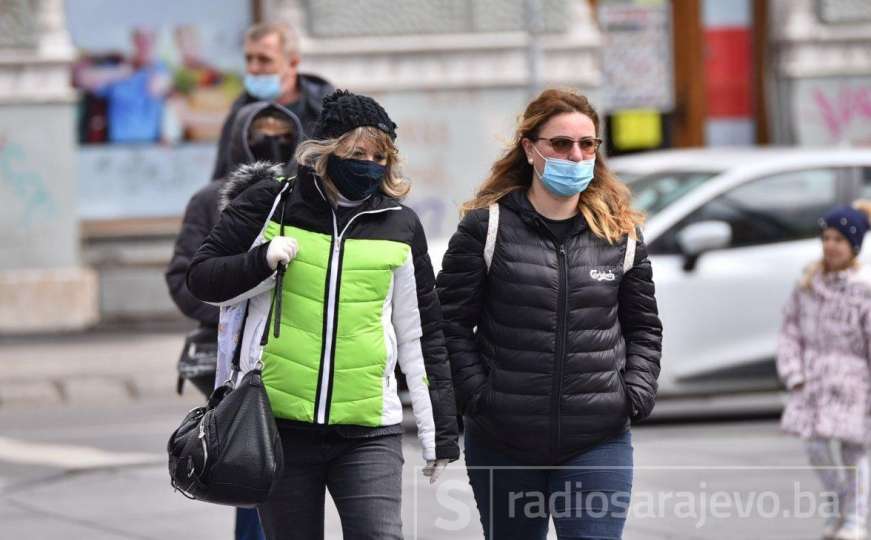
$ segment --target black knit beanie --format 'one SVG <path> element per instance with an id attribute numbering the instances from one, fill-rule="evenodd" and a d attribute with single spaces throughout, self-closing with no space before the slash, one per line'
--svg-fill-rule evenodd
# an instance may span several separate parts
<path id="1" fill-rule="evenodd" d="M 396 140 L 396 130 L 397 126 L 389 117 L 384 109 L 373 99 L 367 96 L 354 94 L 346 90 L 338 90 L 322 99 L 323 108 L 318 121 L 314 129 L 313 138 L 320 140 L 337 138 L 354 129 L 366 126 L 374 127 L 388 134 L 392 140 Z"/>

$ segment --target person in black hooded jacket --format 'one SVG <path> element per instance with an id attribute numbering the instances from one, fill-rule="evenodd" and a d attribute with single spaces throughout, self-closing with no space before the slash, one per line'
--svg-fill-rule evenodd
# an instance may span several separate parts
<path id="1" fill-rule="evenodd" d="M 200 322 L 201 327 L 217 328 L 219 309 L 194 297 L 186 287 L 186 274 L 192 258 L 218 219 L 219 213 L 219 193 L 227 180 L 226 176 L 214 180 L 196 192 L 188 202 L 183 219 L 181 229 L 177 237 L 173 255 L 165 273 L 165 277 L 171 297 L 181 312 L 188 317 Z M 232 127 L 229 150 L 229 173 L 241 165 L 262 161 L 284 164 L 289 174 L 291 167 L 292 157 L 297 145 L 303 138 L 301 125 L 295 115 L 280 105 L 263 102 L 255 102 L 241 108 Z"/>
<path id="2" fill-rule="evenodd" d="M 465 423 L 465 458 L 486 538 L 545 539 L 551 514 L 560 538 L 621 538 L 632 484 L 632 454 L 630 420 L 642 420 L 654 407 L 661 350 L 661 334 L 650 264 L 638 227 L 643 217 L 631 208 L 629 190 L 612 175 L 598 152 L 598 116 L 585 97 L 573 92 L 548 89 L 529 104 L 520 121 L 513 144 L 496 164 L 474 199 L 464 205 L 465 215 L 449 244 L 437 282 L 456 395 Z"/>
<path id="3" fill-rule="evenodd" d="M 219 308 L 201 301 L 192 295 L 186 284 L 186 275 L 194 255 L 218 220 L 220 194 L 226 183 L 227 177 L 213 181 L 196 192 L 188 203 L 172 257 L 165 273 L 165 277 L 172 299 L 183 314 L 199 322 L 200 328 L 188 338 L 194 346 L 215 347 L 219 314 Z M 303 137 L 301 124 L 294 114 L 279 105 L 258 101 L 240 108 L 233 124 L 229 154 L 230 174 L 237 167 L 258 162 L 281 163 L 288 174 L 294 169 L 293 155 L 298 144 Z M 255 540 L 264 538 L 256 510 L 248 509 L 237 509 L 235 539 L 240 540 Z M 214 386 L 215 372 L 210 370 L 192 381 L 201 391 L 208 394 Z"/>

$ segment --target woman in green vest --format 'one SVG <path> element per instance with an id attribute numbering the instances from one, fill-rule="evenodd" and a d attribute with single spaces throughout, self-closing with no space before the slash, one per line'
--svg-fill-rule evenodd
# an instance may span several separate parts
<path id="1" fill-rule="evenodd" d="M 189 288 L 200 300 L 225 305 L 248 301 L 240 358 L 243 371 L 262 362 L 263 378 L 280 431 L 285 454 L 285 469 L 279 485 L 259 512 L 268 539 L 323 539 L 324 490 L 328 488 L 340 515 L 345 538 L 401 538 L 401 409 L 394 372 L 397 364 L 406 377 L 425 463 L 424 473 L 432 482 L 449 462 L 459 457 L 455 402 L 432 270 L 423 229 L 415 212 L 400 203 L 411 187 L 399 174 L 395 125 L 381 106 L 370 98 L 340 90 L 324 99 L 323 110 L 312 139 L 301 144 L 297 156 L 300 165 L 295 178 L 285 179 L 279 168 L 261 162 L 238 169 L 224 189 L 222 217 L 193 259 L 188 275 Z M 276 281 L 282 282 L 280 302 L 272 302 Z M 282 280 L 275 280 L 279 265 L 286 269 Z M 279 306 L 270 320 L 270 306 Z"/>

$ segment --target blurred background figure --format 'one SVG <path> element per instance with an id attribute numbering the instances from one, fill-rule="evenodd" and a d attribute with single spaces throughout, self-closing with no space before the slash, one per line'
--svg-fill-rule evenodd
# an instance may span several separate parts
<path id="1" fill-rule="evenodd" d="M 78 70 L 80 86 L 89 90 L 95 97 L 105 99 L 107 129 L 105 134 L 109 142 L 149 142 L 159 140 L 165 100 L 171 89 L 171 75 L 168 67 L 155 56 L 155 31 L 139 28 L 132 32 L 133 53 L 129 59 L 115 58 L 116 68 L 109 71 L 101 70 L 96 72 L 87 70 L 84 66 L 94 64 L 85 64 Z M 100 102 L 85 102 L 98 108 Z M 85 137 L 95 137 L 92 133 Z"/>
<path id="2" fill-rule="evenodd" d="M 871 201 L 859 201 L 854 205 L 835 208 L 820 219 L 822 231 L 822 260 L 810 266 L 787 304 L 777 355 L 778 372 L 789 391 L 789 400 L 782 418 L 782 426 L 787 432 L 803 437 L 809 458 L 826 490 L 834 495 L 834 511 L 826 523 L 824 537 L 842 540 L 860 540 L 865 538 L 868 512 L 869 462 L 867 447 L 871 440 L 871 372 L 869 350 L 871 342 L 871 270 L 860 265 L 858 259 L 871 214 Z"/>
<path id="3" fill-rule="evenodd" d="M 230 164 L 227 147 L 231 145 L 230 132 L 235 117 L 240 108 L 255 101 L 273 101 L 281 104 L 296 115 L 302 124 L 304 133 L 310 134 L 322 108 L 321 99 L 334 90 L 328 82 L 317 76 L 297 72 L 300 59 L 298 39 L 291 26 L 279 23 L 260 23 L 253 26 L 246 32 L 244 46 L 246 74 L 244 80 L 244 91 L 235 101 L 221 131 L 216 162 L 212 178 L 226 177 Z"/>
<path id="4" fill-rule="evenodd" d="M 199 328 L 189 334 L 184 344 L 179 364 L 179 394 L 186 379 L 207 396 L 215 386 L 217 339 L 217 328 L 219 320 L 219 308 L 200 301 L 191 294 L 186 285 L 186 274 L 193 256 L 219 218 L 218 201 L 226 177 L 214 180 L 194 194 L 188 204 L 172 258 L 166 271 L 166 281 L 172 298 L 183 314 L 199 323 Z M 234 119 L 229 140 L 228 158 L 229 176 L 239 166 L 263 161 L 284 165 L 288 174 L 296 168 L 291 158 L 302 137 L 302 129 L 298 118 L 282 106 L 266 102 L 256 102 L 240 108 Z M 255 540 L 264 538 L 256 509 L 239 508 L 236 512 L 235 539 L 240 540 Z"/>

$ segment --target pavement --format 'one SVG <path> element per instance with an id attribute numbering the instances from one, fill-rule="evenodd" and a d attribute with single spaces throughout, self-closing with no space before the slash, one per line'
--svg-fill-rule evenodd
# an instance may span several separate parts
<path id="1" fill-rule="evenodd" d="M 130 401 L 171 396 L 175 394 L 176 365 L 185 335 L 183 331 L 150 331 L 123 330 L 119 331 L 98 331 L 64 335 L 0 338 L 0 408 L 21 406 L 64 405 Z M 197 393 L 193 387 L 186 385 L 185 392 Z"/>
<path id="2" fill-rule="evenodd" d="M 151 329 L 110 328 L 74 334 L 21 337 L 0 337 L 0 407 L 47 405 L 72 405 L 107 402 L 124 402 L 175 395 L 176 365 L 186 331 L 176 322 Z M 683 420 L 688 414 L 710 418 L 726 416 L 734 418 L 771 417 L 778 415 L 783 406 L 784 396 L 779 392 L 762 392 L 729 396 L 710 396 L 674 399 L 659 399 L 652 420 Z M 197 393 L 192 386 L 185 384 L 185 392 Z"/>
<path id="3" fill-rule="evenodd" d="M 175 395 L 175 366 L 184 333 L 180 331 L 128 331 L 4 339 L 0 343 L 0 538 L 81 538 L 98 539 L 231 538 L 232 510 L 185 499 L 168 487 L 164 442 L 186 411 L 203 400 L 193 388 L 181 397 Z M 635 459 L 632 505 L 624 538 L 631 540 L 699 539 L 771 539 L 808 540 L 820 537 L 822 501 L 815 473 L 809 468 L 800 441 L 780 433 L 776 419 L 640 425 L 633 428 Z M 481 530 L 462 460 L 451 465 L 435 487 L 421 481 L 422 462 L 412 417 L 407 415 L 403 447 L 406 462 L 403 472 L 403 519 L 407 538 L 481 539 Z M 327 538 L 339 538 L 341 529 L 336 511 L 328 501 L 326 516 Z"/>
<path id="4" fill-rule="evenodd" d="M 169 433 L 196 399 L 192 394 L 186 397 L 137 399 L 121 403 L 77 403 L 0 409 L 0 539 L 54 540 L 86 538 L 90 540 L 183 538 L 188 540 L 232 538 L 232 509 L 185 499 L 169 486 L 164 446 Z M 812 540 L 820 538 L 822 519 L 815 510 L 819 485 L 813 471 L 808 468 L 799 440 L 782 435 L 775 420 L 640 426 L 632 430 L 635 465 L 631 508 L 624 536 L 624 540 L 744 540 L 757 539 Z M 462 458 L 448 467 L 436 485 L 429 485 L 421 475 L 422 459 L 411 416 L 407 418 L 403 446 L 403 528 L 406 539 L 437 539 L 470 540 L 483 538 Z M 341 539 L 341 524 L 331 499 L 327 496 L 325 514 L 326 539 Z M 555 538 L 552 525 L 549 538 Z"/>

